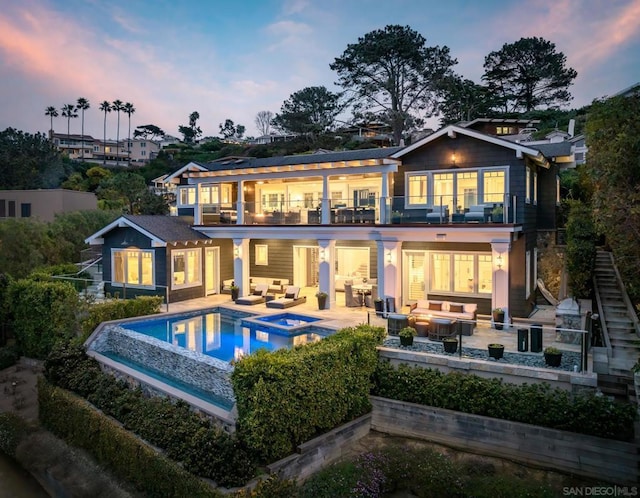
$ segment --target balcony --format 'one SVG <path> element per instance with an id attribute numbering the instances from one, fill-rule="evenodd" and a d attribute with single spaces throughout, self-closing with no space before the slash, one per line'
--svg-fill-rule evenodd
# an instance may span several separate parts
<path id="1" fill-rule="evenodd" d="M 261 205 L 251 202 L 244 202 L 244 215 L 238 220 L 237 203 L 200 205 L 200 225 L 207 226 L 223 224 L 262 225 L 397 225 L 420 224 L 461 225 L 496 224 L 512 224 L 519 223 L 521 214 L 518 199 L 508 194 L 491 194 L 485 196 L 488 200 L 480 204 L 469 202 L 465 205 L 457 196 L 439 196 L 432 198 L 423 198 L 398 197 L 367 199 L 363 202 L 358 202 L 353 199 L 327 199 L 314 206 L 301 201 L 275 203 L 271 205 Z"/>

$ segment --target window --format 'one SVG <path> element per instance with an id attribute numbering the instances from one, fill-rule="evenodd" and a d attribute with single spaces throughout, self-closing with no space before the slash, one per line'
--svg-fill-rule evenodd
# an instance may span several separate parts
<path id="1" fill-rule="evenodd" d="M 21 203 L 21 217 L 23 218 L 27 218 L 31 217 L 31 203 Z"/>
<path id="2" fill-rule="evenodd" d="M 538 177 L 537 172 L 534 172 L 533 179 L 533 203 L 537 205 L 537 193 L 538 189 L 537 185 L 538 181 Z"/>
<path id="3" fill-rule="evenodd" d="M 8 203 L 8 217 L 16 218 L 16 202 L 12 200 L 9 200 Z"/>
<path id="4" fill-rule="evenodd" d="M 513 127 L 501 126 L 503 127 L 500 126 L 496 127 L 496 134 L 499 135 L 509 135 L 514 134 L 514 129 Z"/>
<path id="5" fill-rule="evenodd" d="M 335 262 L 336 275 L 351 277 L 363 277 L 368 278 L 370 269 L 370 252 L 368 247 L 336 247 L 335 252 L 336 264 Z"/>
<path id="6" fill-rule="evenodd" d="M 146 146 L 146 142 L 141 142 L 140 145 L 141 148 L 145 148 Z"/>
<path id="7" fill-rule="evenodd" d="M 494 171 L 485 171 L 483 174 L 484 200 L 485 203 L 492 202 L 504 202 L 505 186 L 505 170 L 496 170 Z"/>
<path id="8" fill-rule="evenodd" d="M 152 287 L 154 284 L 153 271 L 153 251 L 148 250 L 130 249 L 112 249 L 112 281 L 114 285 L 128 285 L 142 287 Z"/>
<path id="9" fill-rule="evenodd" d="M 255 264 L 264 266 L 268 265 L 268 245 L 262 245 L 256 244 L 255 249 Z"/>
<path id="10" fill-rule="evenodd" d="M 195 187 L 180 187 L 179 191 L 180 193 L 180 205 L 194 205 L 196 202 L 196 191 Z"/>
<path id="11" fill-rule="evenodd" d="M 427 175 L 408 175 L 408 205 L 427 205 Z"/>
<path id="12" fill-rule="evenodd" d="M 0 199 L 0 218 L 2 218 L 6 217 L 6 200 L 2 199 Z"/>
<path id="13" fill-rule="evenodd" d="M 471 172 L 462 172 L 456 174 L 457 186 L 456 192 L 457 198 L 457 202 L 456 206 L 463 210 L 469 206 L 478 204 L 477 199 L 478 175 L 477 171 Z"/>
<path id="14" fill-rule="evenodd" d="M 304 198 L 304 207 L 307 208 L 315 208 L 313 200 L 314 196 L 314 195 L 311 191 L 311 193 L 305 193 L 303 194 Z"/>
<path id="15" fill-rule="evenodd" d="M 556 176 L 556 205 L 560 205 L 561 200 L 560 181 L 560 177 L 558 176 Z"/>
<path id="16" fill-rule="evenodd" d="M 175 250 L 171 252 L 172 269 L 172 280 L 174 289 L 197 286 L 201 284 L 201 249 L 185 249 L 183 250 Z"/>
<path id="17" fill-rule="evenodd" d="M 531 251 L 526 251 L 525 260 L 525 298 L 529 298 L 531 291 Z"/>
<path id="18" fill-rule="evenodd" d="M 435 253 L 430 253 L 430 292 L 436 292 L 462 294 L 491 294 L 493 273 L 491 255 L 474 253 Z"/>
<path id="19" fill-rule="evenodd" d="M 530 204 L 531 200 L 531 171 L 529 167 L 528 166 L 525 170 L 525 202 Z"/>
<path id="20" fill-rule="evenodd" d="M 143 150 L 140 152 L 141 156 L 146 156 L 146 152 L 147 151 Z"/>

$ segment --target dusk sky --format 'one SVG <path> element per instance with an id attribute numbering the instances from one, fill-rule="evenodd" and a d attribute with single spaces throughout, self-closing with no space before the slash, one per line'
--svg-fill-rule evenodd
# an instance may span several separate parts
<path id="1" fill-rule="evenodd" d="M 85 114 L 85 133 L 101 139 L 103 135 L 103 113 L 97 108 L 102 100 L 131 102 L 136 110 L 130 125 L 156 124 L 169 134 L 180 137 L 177 126 L 188 123 L 188 114 L 198 110 L 204 136 L 219 136 L 219 124 L 228 118 L 247 127 L 247 135 L 259 135 L 253 121 L 260 110 L 279 112 L 283 102 L 294 92 L 309 86 L 324 86 L 335 92 L 337 76 L 328 66 L 362 35 L 390 24 L 407 25 L 427 38 L 427 45 L 447 45 L 457 62 L 455 72 L 480 84 L 485 55 L 523 37 L 542 36 L 567 56 L 567 64 L 579 73 L 570 90 L 574 97 L 570 107 L 580 107 L 640 81 L 640 0 L 465 0 L 227 0 L 3 0 L 0 15 L 0 130 L 11 127 L 34 133 L 49 130 L 49 118 L 43 114 L 47 105 L 60 109 L 64 103 L 75 104 L 79 96 L 89 99 L 91 107 Z M 110 113 L 107 122 L 107 137 L 116 138 L 116 114 Z M 55 131 L 66 133 L 67 121 L 60 116 L 54 120 Z M 121 113 L 120 138 L 127 137 L 127 116 Z M 71 120 L 71 133 L 81 133 L 81 118 Z"/>

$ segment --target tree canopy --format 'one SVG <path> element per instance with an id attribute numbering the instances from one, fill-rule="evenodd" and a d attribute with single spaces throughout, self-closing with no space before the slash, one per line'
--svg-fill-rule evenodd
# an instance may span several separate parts
<path id="1" fill-rule="evenodd" d="M 197 121 L 200 117 L 199 113 L 196 110 L 189 115 L 189 126 L 179 125 L 179 131 L 183 136 L 184 142 L 190 144 L 195 143 L 202 134 L 201 128 L 197 125 Z"/>
<path id="2" fill-rule="evenodd" d="M 270 131 L 271 124 L 274 114 L 270 111 L 259 111 L 256 115 L 255 119 L 255 123 L 256 127 L 259 131 L 262 136 L 269 135 Z"/>
<path id="3" fill-rule="evenodd" d="M 491 91 L 500 97 L 503 111 L 529 111 L 541 107 L 555 107 L 567 104 L 573 98 L 567 90 L 577 76 L 576 70 L 566 66 L 566 56 L 561 52 L 557 52 L 555 44 L 542 38 L 541 37 L 523 38 L 511 44 L 504 44 L 500 50 L 489 53 L 485 58 L 484 66 L 485 72 L 482 78 L 488 85 Z"/>
<path id="4" fill-rule="evenodd" d="M 279 113 L 273 118 L 272 124 L 278 129 L 295 134 L 306 134 L 315 135 L 332 129 L 336 118 L 343 109 L 340 94 L 330 92 L 325 86 L 315 86 L 305 88 L 294 93 L 284 102 Z"/>
<path id="5" fill-rule="evenodd" d="M 356 112 L 368 110 L 377 114 L 378 119 L 392 127 L 395 144 L 399 144 L 404 132 L 419 123 L 423 118 L 431 115 L 436 110 L 436 97 L 442 80 L 446 77 L 452 76 L 452 67 L 458 62 L 450 57 L 448 47 L 426 47 L 426 39 L 408 26 L 388 25 L 383 29 L 370 32 L 359 38 L 357 43 L 348 45 L 342 56 L 335 59 L 330 68 L 338 73 L 340 86 L 351 94 L 351 101 Z"/>
<path id="6" fill-rule="evenodd" d="M 143 125 L 136 127 L 133 134 L 134 138 L 138 138 L 154 140 L 160 138 L 164 137 L 165 134 L 163 130 L 157 126 L 152 124 Z"/>
<path id="7" fill-rule="evenodd" d="M 233 138 L 237 139 L 241 139 L 245 133 L 246 127 L 240 124 L 236 125 L 231 119 L 225 119 L 224 125 L 219 123 L 220 134 L 223 138 L 228 140 Z"/>
<path id="8" fill-rule="evenodd" d="M 453 124 L 462 121 L 470 121 L 479 117 L 484 117 L 492 113 L 492 111 L 496 104 L 497 100 L 487 86 L 479 85 L 468 79 L 464 79 L 457 75 L 442 79 L 441 88 L 442 99 L 439 105 L 439 111 L 441 115 L 440 122 L 441 125 Z"/>

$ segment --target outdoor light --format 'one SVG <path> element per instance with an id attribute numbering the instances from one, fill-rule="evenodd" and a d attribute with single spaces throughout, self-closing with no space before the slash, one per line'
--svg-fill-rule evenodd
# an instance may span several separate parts
<path id="1" fill-rule="evenodd" d="M 387 262 L 390 263 L 392 262 L 392 253 L 391 251 L 387 251 L 387 255 L 386 253 L 387 258 Z"/>
<path id="2" fill-rule="evenodd" d="M 321 248 L 319 252 L 319 256 L 321 261 L 324 262 L 326 260 L 326 256 L 325 249 L 323 248 Z"/>
<path id="3" fill-rule="evenodd" d="M 453 166 L 457 165 L 456 164 L 456 154 L 454 151 L 451 156 L 451 161 Z"/>
<path id="4" fill-rule="evenodd" d="M 237 259 L 239 256 L 239 247 L 235 246 L 237 247 L 234 247 L 234 255 Z"/>
<path id="5" fill-rule="evenodd" d="M 496 266 L 499 268 L 497 269 L 502 269 L 503 263 L 502 255 L 501 254 L 497 254 L 499 255 L 496 258 Z"/>

